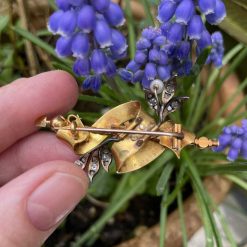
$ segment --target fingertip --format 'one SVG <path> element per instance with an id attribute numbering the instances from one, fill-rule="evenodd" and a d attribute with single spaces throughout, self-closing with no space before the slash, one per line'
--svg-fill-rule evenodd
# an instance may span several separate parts
<path id="1" fill-rule="evenodd" d="M 78 85 L 75 79 L 68 72 L 60 70 L 53 70 L 55 71 L 45 72 L 36 76 L 29 78 L 29 80 L 36 81 L 36 83 L 43 83 L 43 84 L 46 89 L 46 91 L 48 87 L 50 92 L 49 94 L 52 94 L 54 98 L 55 99 L 66 102 L 66 103 L 68 110 L 72 108 L 73 108 L 77 101 L 79 93 Z"/>

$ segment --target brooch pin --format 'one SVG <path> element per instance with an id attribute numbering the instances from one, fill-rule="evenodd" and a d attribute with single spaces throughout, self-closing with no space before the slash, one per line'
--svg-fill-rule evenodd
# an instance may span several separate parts
<path id="1" fill-rule="evenodd" d="M 183 129 L 182 125 L 167 120 L 168 115 L 181 107 L 182 103 L 189 98 L 185 96 L 179 97 L 174 96 L 177 84 L 174 76 L 171 80 L 164 82 L 160 80 L 155 80 L 151 83 L 150 90 L 145 90 L 145 97 L 149 106 L 155 111 L 158 121 L 157 121 L 142 110 L 141 105 L 138 101 L 131 101 L 118 106 L 108 111 L 90 127 L 84 125 L 78 115 L 70 115 L 67 117 L 59 116 L 50 120 L 44 117 L 38 120 L 37 126 L 41 128 L 47 128 L 55 132 L 57 136 L 69 143 L 74 150 L 81 158 L 74 163 L 86 171 L 91 182 L 102 165 L 104 170 L 108 172 L 109 167 L 113 159 L 115 160 L 117 173 L 125 173 L 134 171 L 145 166 L 155 159 L 168 149 L 173 151 L 179 159 L 182 149 L 189 145 L 194 145 L 202 149 L 210 147 L 217 147 L 219 144 L 217 140 L 211 140 L 206 137 L 197 138 L 194 134 Z"/>

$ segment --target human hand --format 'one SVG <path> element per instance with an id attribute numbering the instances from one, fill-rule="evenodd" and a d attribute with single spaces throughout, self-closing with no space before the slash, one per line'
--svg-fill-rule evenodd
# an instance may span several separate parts
<path id="1" fill-rule="evenodd" d="M 76 205 L 86 193 L 88 182 L 87 178 L 83 171 L 72 164 L 77 158 L 71 149 L 64 143 L 56 138 L 53 134 L 44 132 L 38 132 L 34 122 L 40 117 L 44 115 L 51 117 L 65 113 L 73 107 L 77 99 L 78 91 L 76 83 L 72 77 L 65 72 L 53 71 L 55 72 L 44 73 L 29 79 L 20 79 L 4 87 L 0 88 L 0 167 L 0 187 L 0 246 L 9 247 L 21 246 L 30 247 L 40 246 L 56 228 L 66 215 L 71 212 Z"/>

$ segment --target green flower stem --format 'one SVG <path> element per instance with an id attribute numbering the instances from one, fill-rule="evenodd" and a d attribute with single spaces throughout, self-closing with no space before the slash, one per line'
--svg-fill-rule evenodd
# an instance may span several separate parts
<path id="1" fill-rule="evenodd" d="M 165 247 L 166 232 L 167 218 L 168 208 L 164 203 L 166 200 L 169 193 L 169 186 L 167 185 L 163 193 L 162 201 L 160 207 L 161 207 L 160 216 L 160 232 L 159 247 Z"/>
<path id="2" fill-rule="evenodd" d="M 129 41 L 129 45 L 130 59 L 134 59 L 135 54 L 136 40 L 135 30 L 133 16 L 131 10 L 130 0 L 125 0 L 126 5 L 125 10 L 125 11 L 127 18 L 128 33 Z"/>

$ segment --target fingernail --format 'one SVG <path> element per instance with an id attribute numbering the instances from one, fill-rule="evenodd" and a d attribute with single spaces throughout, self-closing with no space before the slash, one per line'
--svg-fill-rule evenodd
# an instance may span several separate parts
<path id="1" fill-rule="evenodd" d="M 40 185 L 37 188 L 29 197 L 27 201 L 27 213 L 30 220 L 34 227 L 40 230 L 44 231 L 48 230 L 54 226 L 73 210 L 75 206 L 79 203 L 85 192 L 85 186 L 83 182 L 80 178 L 72 175 L 58 172 L 53 175 L 46 180 Z"/>

